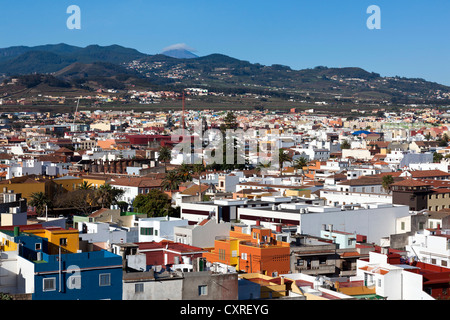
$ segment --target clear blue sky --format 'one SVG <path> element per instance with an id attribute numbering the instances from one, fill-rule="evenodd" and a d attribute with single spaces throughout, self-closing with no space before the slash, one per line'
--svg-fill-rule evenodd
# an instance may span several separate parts
<path id="1" fill-rule="evenodd" d="M 310 68 L 320 65 L 332 67 L 356 66 L 386 76 L 418 77 L 444 84 L 450 85 L 450 1 L 446 0 L 372 0 L 282 0 L 278 1 L 254 0 L 163 0 L 71 0 L 25 0 L 15 1 L 0 0 L 0 47 L 64 43 L 81 46 L 93 44 L 106 45 L 116 44 L 134 48 L 144 53 L 153 54 L 161 52 L 163 48 L 180 42 L 196 49 L 195 53 L 201 56 L 213 53 L 222 53 L 236 58 L 266 65 L 277 64 L 288 65 L 295 69 Z M 81 30 L 70 30 L 66 28 L 67 7 L 74 4 L 81 8 Z M 366 13 L 367 7 L 374 4 L 381 8 L 381 30 L 369 30 L 366 26 L 366 21 L 370 15 Z"/>

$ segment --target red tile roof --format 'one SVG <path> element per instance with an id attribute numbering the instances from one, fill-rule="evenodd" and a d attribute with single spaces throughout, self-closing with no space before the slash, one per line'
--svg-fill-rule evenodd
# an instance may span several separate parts
<path id="1" fill-rule="evenodd" d="M 391 186 L 399 186 L 416 187 L 420 187 L 431 186 L 430 184 L 423 182 L 419 180 L 411 179 L 406 179 L 392 184 Z"/>

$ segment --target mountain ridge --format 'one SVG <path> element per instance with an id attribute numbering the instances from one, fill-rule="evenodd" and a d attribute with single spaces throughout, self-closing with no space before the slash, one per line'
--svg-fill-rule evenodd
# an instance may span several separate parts
<path id="1" fill-rule="evenodd" d="M 383 77 L 374 72 L 370 72 L 358 67 L 346 67 L 340 68 L 321 66 L 305 69 L 295 70 L 288 66 L 277 64 L 269 66 L 242 60 L 219 53 L 215 53 L 203 56 L 180 58 L 173 57 L 163 54 L 147 54 L 134 49 L 114 44 L 106 46 L 92 45 L 81 47 L 60 43 L 30 47 L 18 46 L 0 49 L 0 72 L 8 77 L 29 74 L 49 74 L 67 81 L 76 81 L 77 85 L 94 78 L 98 81 L 102 78 L 114 81 L 117 87 L 123 88 L 136 82 L 144 86 L 156 85 L 169 88 L 192 87 L 201 87 L 213 91 L 241 94 L 246 92 L 267 93 L 294 99 L 308 99 L 332 101 L 357 101 L 383 103 L 420 103 L 426 101 L 448 101 L 450 96 L 450 87 L 437 83 L 418 78 L 390 77 Z"/>

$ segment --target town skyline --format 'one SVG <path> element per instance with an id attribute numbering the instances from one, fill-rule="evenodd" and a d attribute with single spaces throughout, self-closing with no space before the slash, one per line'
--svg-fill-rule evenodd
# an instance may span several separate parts
<path id="1" fill-rule="evenodd" d="M 432 3 L 382 0 L 314 1 L 301 0 L 225 2 L 201 0 L 147 1 L 27 0 L 16 3 L 2 1 L 0 28 L 0 301 L 106 300 L 151 302 L 168 317 L 237 315 L 275 318 L 290 308 L 297 312 L 313 301 L 352 301 L 357 306 L 367 300 L 430 301 L 450 300 L 450 65 L 447 58 L 450 2 L 439 0 Z M 117 304 L 100 312 L 117 310 Z"/>

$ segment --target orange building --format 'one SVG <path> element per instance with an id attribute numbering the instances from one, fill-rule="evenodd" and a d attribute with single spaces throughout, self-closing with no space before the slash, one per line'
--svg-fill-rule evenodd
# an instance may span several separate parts
<path id="1" fill-rule="evenodd" d="M 202 254 L 211 263 L 216 262 L 226 264 L 235 267 L 237 271 L 249 273 L 260 273 L 271 276 L 279 274 L 284 274 L 290 272 L 290 244 L 286 242 L 277 241 L 274 236 L 271 229 L 260 226 L 235 226 L 229 237 L 222 237 L 215 240 L 214 248 L 211 248 L 209 252 Z M 247 228 L 251 229 L 249 233 L 245 232 Z"/>
<path id="2" fill-rule="evenodd" d="M 131 146 L 129 140 L 123 139 L 107 139 L 105 140 L 99 140 L 97 141 L 97 145 L 101 148 L 105 150 L 113 149 L 116 150 L 126 150 L 130 148 Z"/>

